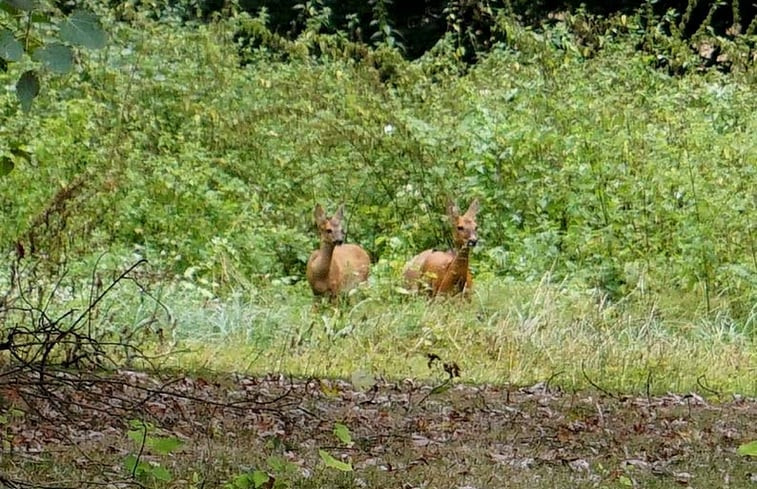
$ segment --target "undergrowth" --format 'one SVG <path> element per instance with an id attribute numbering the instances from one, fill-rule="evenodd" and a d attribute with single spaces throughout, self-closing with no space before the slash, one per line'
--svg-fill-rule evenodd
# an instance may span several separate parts
<path id="1" fill-rule="evenodd" d="M 755 180 L 757 106 L 752 91 L 754 72 L 748 65 L 727 75 L 712 69 L 673 78 L 650 65 L 649 54 L 635 48 L 644 32 L 640 17 L 623 17 L 623 28 L 608 37 L 602 50 L 591 56 L 570 48 L 571 30 L 534 31 L 506 18 L 498 20 L 508 37 L 463 73 L 443 43 L 417 61 L 408 61 L 386 45 L 353 53 L 335 38 L 308 31 L 282 49 L 263 45 L 241 56 L 234 34 L 251 22 L 265 30 L 265 22 L 242 15 L 205 24 L 160 23 L 139 15 L 127 23 L 106 18 L 113 45 L 87 58 L 87 72 L 63 81 L 51 81 L 30 114 L 14 113 L 12 98 L 3 98 L 5 139 L 0 144 L 0 152 L 17 163 L 0 181 L 0 244 L 6 250 L 20 243 L 30 255 L 45 257 L 53 263 L 130 249 L 163 267 L 164 274 L 217 284 L 212 293 L 225 296 L 248 282 L 260 287 L 276 279 L 297 281 L 315 241 L 310 217 L 315 204 L 347 203 L 348 240 L 362 244 L 376 260 L 401 261 L 428 247 L 445 247 L 448 237 L 442 206 L 447 194 L 460 199 L 481 198 L 480 236 L 483 252 L 477 256 L 477 272 L 497 280 L 537 281 L 548 272 L 555 281 L 567 280 L 584 289 L 598 289 L 616 302 L 642 288 L 659 301 L 685 296 L 689 307 L 706 308 L 709 316 L 725 311 L 738 324 L 750 322 L 755 300 Z M 4 76 L 13 81 L 19 68 L 12 64 Z"/>

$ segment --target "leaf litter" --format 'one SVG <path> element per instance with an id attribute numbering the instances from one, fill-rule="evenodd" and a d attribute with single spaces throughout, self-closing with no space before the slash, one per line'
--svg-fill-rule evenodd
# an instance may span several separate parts
<path id="1" fill-rule="evenodd" d="M 125 370 L 108 374 L 53 372 L 5 372 L 0 378 L 0 435 L 3 441 L 0 481 L 10 488 L 54 484 L 58 487 L 95 487 L 107 482 L 116 488 L 140 484 L 123 467 L 125 457 L 138 454 L 155 466 L 168 467 L 174 478 L 158 487 L 184 487 L 193 479 L 198 487 L 219 487 L 254 469 L 257 478 L 267 472 L 271 481 L 287 481 L 283 487 L 314 487 L 338 481 L 341 487 L 531 487 L 564 482 L 587 487 L 646 485 L 704 487 L 718 481 L 728 487 L 753 487 L 757 461 L 737 453 L 738 447 L 757 438 L 757 400 L 750 398 L 706 399 L 698 394 L 618 397 L 601 392 L 569 393 L 543 385 L 528 387 L 456 384 L 445 390 L 411 380 L 397 381 L 376 380 L 372 386 L 356 390 L 350 382 L 336 379 L 293 379 L 278 375 L 258 377 L 221 374 L 172 377 Z M 155 437 L 174 437 L 179 450 L 169 455 L 152 452 L 126 436 L 134 419 L 153 427 Z M 341 470 L 329 470 L 323 460 Z"/>

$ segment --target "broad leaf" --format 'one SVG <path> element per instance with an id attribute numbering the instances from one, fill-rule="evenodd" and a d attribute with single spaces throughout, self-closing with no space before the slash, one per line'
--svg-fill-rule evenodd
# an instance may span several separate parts
<path id="1" fill-rule="evenodd" d="M 129 425 L 133 431 L 134 430 L 145 431 L 150 432 L 154 430 L 154 426 L 151 423 L 136 419 L 129 420 Z"/>
<path id="2" fill-rule="evenodd" d="M 62 24 L 60 28 L 60 35 L 63 40 L 72 44 L 83 46 L 90 49 L 100 49 L 104 47 L 106 43 L 106 35 L 100 24 L 99 18 L 95 14 L 81 10 L 77 10 L 70 15 Z"/>
<path id="3" fill-rule="evenodd" d="M 33 23 L 38 24 L 46 23 L 47 24 L 51 23 L 51 19 L 50 15 L 49 15 L 44 12 L 38 10 L 34 10 L 31 15 L 31 19 Z"/>
<path id="4" fill-rule="evenodd" d="M 741 455 L 746 455 L 754 457 L 757 457 L 757 439 L 748 443 L 741 445 L 738 449 L 738 453 Z"/>
<path id="5" fill-rule="evenodd" d="M 160 465 L 156 465 L 151 468 L 150 472 L 153 477 L 158 480 L 166 482 L 172 480 L 173 476 L 167 469 Z"/>
<path id="6" fill-rule="evenodd" d="M 124 458 L 124 467 L 127 472 L 131 474 L 136 473 L 136 469 L 138 460 L 135 454 L 130 454 Z"/>
<path id="7" fill-rule="evenodd" d="M 247 473 L 238 475 L 233 481 L 232 486 L 235 489 L 249 489 L 253 487 L 253 483 L 251 479 L 251 475 Z"/>
<path id="8" fill-rule="evenodd" d="M 351 464 L 340 461 L 335 458 L 330 454 L 324 450 L 319 449 L 319 454 L 324 463 L 329 467 L 342 471 L 349 472 L 353 471 Z"/>
<path id="9" fill-rule="evenodd" d="M 31 108 L 33 100 L 39 93 L 40 89 L 40 83 L 37 73 L 33 70 L 29 70 L 22 74 L 16 85 L 16 93 L 19 100 L 24 111 L 28 112 Z"/>
<path id="10" fill-rule="evenodd" d="M 19 61 L 23 55 L 23 46 L 15 37 L 12 32 L 6 29 L 0 29 L 0 57 L 10 61 Z"/>
<path id="11" fill-rule="evenodd" d="M 254 488 L 259 488 L 269 481 L 270 477 L 266 472 L 259 470 L 255 470 L 251 475 Z"/>
<path id="12" fill-rule="evenodd" d="M 132 429 L 127 432 L 127 437 L 136 443 L 141 445 L 144 441 L 146 436 L 145 431 L 138 429 Z"/>
<path id="13" fill-rule="evenodd" d="M 179 439 L 175 437 L 162 437 L 158 438 L 148 438 L 148 446 L 158 453 L 164 455 L 169 454 L 181 447 L 184 443 Z"/>
<path id="14" fill-rule="evenodd" d="M 14 168 L 14 163 L 11 158 L 6 156 L 7 157 L 0 158 L 0 178 L 10 173 Z M 4 424 L 7 422 L 4 417 L 0 417 L 0 424 Z"/>
<path id="15" fill-rule="evenodd" d="M 53 72 L 61 74 L 65 74 L 71 71 L 73 64 L 73 52 L 71 48 L 65 45 L 58 43 L 53 43 L 34 50 L 33 59 L 41 62 Z"/>
<path id="16" fill-rule="evenodd" d="M 340 441 L 346 445 L 349 445 L 352 441 L 351 434 L 349 428 L 343 424 L 339 423 L 335 423 L 334 430 L 333 429 L 334 434 Z"/>
<path id="17" fill-rule="evenodd" d="M 29 11 L 33 9 L 35 5 L 34 0 L 6 0 L 3 2 L 13 7 L 20 10 Z"/>

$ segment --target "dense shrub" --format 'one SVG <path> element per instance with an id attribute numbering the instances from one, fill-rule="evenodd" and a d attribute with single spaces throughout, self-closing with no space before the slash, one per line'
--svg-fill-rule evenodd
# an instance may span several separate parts
<path id="1" fill-rule="evenodd" d="M 447 195 L 463 201 L 479 195 L 482 247 L 475 257 L 477 272 L 494 277 L 540 278 L 549 270 L 555 279 L 575 281 L 619 298 L 636 290 L 702 290 L 703 303 L 732 308 L 742 319 L 750 316 L 755 299 L 755 206 L 757 109 L 752 91 L 754 71 L 746 69 L 727 75 L 711 71 L 674 78 L 650 68 L 649 55 L 634 49 L 646 36 L 638 18 L 624 18 L 625 31 L 608 36 L 602 52 L 587 56 L 576 36 L 559 28 L 538 34 L 504 17 L 498 22 L 507 39 L 462 76 L 453 38 L 412 63 L 384 45 L 356 57 L 342 48 L 354 45 L 335 36 L 308 32 L 274 50 L 268 45 L 248 48 L 244 67 L 237 52 L 236 33 L 255 20 L 243 15 L 205 25 L 181 26 L 149 20 L 136 13 L 125 23 L 109 23 L 113 42 L 104 55 L 90 59 L 86 70 L 48 86 L 32 115 L 22 116 L 7 98 L 2 101 L 6 127 L 18 134 L 33 134 L 25 144 L 33 160 L 19 160 L 16 169 L 0 181 L 0 204 L 4 213 L 0 241 L 7 250 L 16 240 L 53 259 L 68 259 L 109 249 L 144 254 L 172 272 L 228 285 L 241 282 L 264 283 L 274 277 L 300 278 L 309 252 L 315 245 L 311 214 L 314 203 L 347 202 L 350 240 L 361 242 L 374 257 L 398 265 L 419 248 L 444 245 L 448 233 L 442 213 Z M 11 154 L 8 144 L 0 141 L 0 153 Z M 14 66 L 0 79 L 17 77 Z"/>

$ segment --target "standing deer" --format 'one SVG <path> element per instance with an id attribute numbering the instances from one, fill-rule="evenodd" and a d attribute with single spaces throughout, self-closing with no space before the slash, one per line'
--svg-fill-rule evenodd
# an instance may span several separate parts
<path id="1" fill-rule="evenodd" d="M 473 283 L 472 276 L 469 269 L 469 256 L 471 248 L 477 244 L 477 230 L 476 215 L 479 210 L 479 199 L 474 199 L 465 213 L 461 215 L 458 207 L 453 201 L 448 200 L 447 211 L 452 227 L 452 233 L 455 249 L 451 251 L 436 251 L 432 249 L 426 250 L 414 257 L 406 266 L 404 272 L 405 281 L 411 289 L 426 288 L 432 297 L 441 294 L 455 295 L 460 293 L 467 294 L 471 291 Z"/>
<path id="2" fill-rule="evenodd" d="M 321 244 L 319 249 L 312 252 L 307 264 L 306 276 L 314 294 L 318 296 L 327 295 L 333 298 L 342 292 L 347 292 L 358 284 L 367 280 L 370 269 L 370 258 L 366 251 L 360 246 L 353 244 L 343 244 L 344 234 L 342 223 L 344 216 L 344 204 L 340 206 L 332 218 L 327 217 L 321 205 L 317 204 L 314 210 L 314 216 L 319 232 Z"/>

